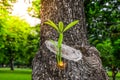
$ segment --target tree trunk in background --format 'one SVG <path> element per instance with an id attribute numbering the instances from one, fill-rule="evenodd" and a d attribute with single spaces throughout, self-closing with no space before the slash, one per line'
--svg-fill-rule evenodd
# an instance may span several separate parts
<path id="1" fill-rule="evenodd" d="M 10 58 L 10 70 L 14 70 L 14 59 L 12 58 Z"/>
<path id="2" fill-rule="evenodd" d="M 9 59 L 10 70 L 14 70 L 14 53 L 9 47 L 9 52 L 8 56 L 10 57 L 8 57 Z"/>
<path id="3" fill-rule="evenodd" d="M 90 46 L 88 43 L 86 36 L 86 29 L 85 18 L 84 9 L 83 0 L 42 0 L 41 17 L 41 29 L 40 40 L 41 38 L 40 44 L 40 48 L 38 52 L 35 57 L 34 56 L 33 63 L 32 80 L 108 80 L 106 73 L 102 67 L 101 61 L 99 57 L 99 53 L 95 48 Z M 56 23 L 60 22 L 58 21 L 63 21 L 65 24 L 66 25 L 71 22 L 75 20 L 80 20 L 80 21 L 77 25 L 66 32 L 64 33 L 64 37 L 63 44 L 65 44 L 78 50 L 81 50 L 82 54 L 82 59 L 76 62 L 72 60 L 69 60 L 65 58 L 62 59 L 67 63 L 67 65 L 65 69 L 59 69 L 56 65 L 56 55 L 53 53 L 46 47 L 45 42 L 47 40 L 52 39 L 56 41 L 57 41 L 58 37 L 58 35 L 56 31 L 47 25 L 43 24 L 48 19 L 52 20 Z"/>
<path id="4" fill-rule="evenodd" d="M 112 68 L 112 76 L 113 80 L 116 80 L 116 75 L 118 72 L 117 68 L 113 65 Z"/>

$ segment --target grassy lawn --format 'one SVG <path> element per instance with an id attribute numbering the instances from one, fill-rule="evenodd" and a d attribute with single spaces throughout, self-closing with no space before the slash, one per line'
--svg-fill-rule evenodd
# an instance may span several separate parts
<path id="1" fill-rule="evenodd" d="M 0 68 L 0 80 L 31 80 L 31 69 L 20 69 L 16 68 L 14 69 L 16 70 L 12 71 L 8 68 Z M 116 76 L 116 80 L 120 80 L 120 74 L 119 72 Z M 111 78 L 112 74 L 109 70 L 108 74 L 110 78 L 110 80 L 112 80 L 112 76 Z"/>
<path id="2" fill-rule="evenodd" d="M 0 80 L 31 80 L 31 70 L 29 69 L 19 69 L 15 68 L 15 69 L 16 70 L 12 71 L 8 68 L 0 68 Z"/>

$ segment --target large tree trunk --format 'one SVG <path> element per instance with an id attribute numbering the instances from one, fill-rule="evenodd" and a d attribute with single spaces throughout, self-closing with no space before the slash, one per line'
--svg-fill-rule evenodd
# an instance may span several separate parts
<path id="1" fill-rule="evenodd" d="M 40 44 L 40 48 L 38 52 L 33 60 L 33 63 L 32 80 L 108 80 L 106 73 L 102 67 L 101 61 L 99 57 L 99 53 L 95 48 L 90 46 L 87 41 L 86 35 L 86 31 L 85 18 L 84 9 L 83 0 L 42 0 L 41 17 L 41 32 L 40 36 L 41 38 Z M 52 20 L 56 23 L 60 22 L 58 21 L 63 21 L 65 24 L 66 25 L 72 21 L 76 20 L 80 20 L 80 21 L 77 25 L 66 32 L 64 33 L 64 37 L 63 44 L 65 44 L 68 46 L 78 50 L 82 52 L 82 59 L 72 60 L 74 59 L 70 58 L 74 56 L 70 56 L 72 53 L 66 57 L 64 57 L 65 54 L 62 54 L 63 56 L 63 59 L 66 64 L 66 67 L 63 69 L 58 68 L 58 66 L 56 66 L 56 55 L 48 49 L 48 48 L 45 43 L 46 41 L 47 40 L 52 39 L 56 41 L 57 41 L 58 37 L 58 35 L 56 31 L 50 27 L 44 24 L 43 24 L 47 19 L 51 19 Z"/>

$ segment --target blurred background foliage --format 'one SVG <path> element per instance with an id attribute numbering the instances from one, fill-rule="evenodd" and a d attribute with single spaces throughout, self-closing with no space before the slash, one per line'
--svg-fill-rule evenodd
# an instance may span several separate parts
<path id="1" fill-rule="evenodd" d="M 13 16 L 11 15 L 12 7 L 13 5 L 11 4 L 17 1 L 15 0 L 4 0 L 0 1 L 0 10 L 1 8 L 0 13 L 0 65 L 1 67 L 6 66 L 11 68 L 11 70 L 14 70 L 14 66 L 19 67 L 31 67 L 31 63 L 34 56 L 38 49 L 39 45 L 39 24 L 33 27 L 33 25 L 31 28 L 30 24 L 27 23 L 26 20 L 22 19 L 19 17 Z"/>

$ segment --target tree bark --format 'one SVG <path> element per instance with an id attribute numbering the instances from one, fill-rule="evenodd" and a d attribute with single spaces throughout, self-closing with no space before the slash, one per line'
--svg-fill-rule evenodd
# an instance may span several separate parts
<path id="1" fill-rule="evenodd" d="M 101 61 L 99 57 L 99 53 L 95 47 L 91 47 L 88 42 L 87 40 L 86 33 L 86 25 L 85 20 L 84 7 L 83 0 L 42 0 L 41 13 L 41 28 L 40 37 L 41 41 L 40 42 L 40 48 L 33 60 L 33 64 L 32 62 L 33 67 L 32 76 L 32 80 L 108 80 L 108 77 L 104 69 L 103 69 Z M 82 59 L 76 61 L 67 59 L 68 58 L 63 57 L 63 61 L 66 63 L 66 67 L 63 69 L 59 69 L 56 62 L 56 55 L 48 49 L 45 43 L 47 39 L 48 40 L 51 39 L 57 41 L 58 37 L 58 35 L 56 31 L 47 25 L 44 24 L 45 20 L 46 22 L 48 18 L 56 23 L 60 22 L 58 21 L 63 21 L 65 25 L 75 20 L 80 20 L 80 21 L 77 25 L 66 32 L 64 33 L 64 37 L 63 44 L 64 44 L 73 48 L 77 50 L 81 51 L 82 55 Z M 62 55 L 64 55 L 63 53 Z M 68 56 L 69 58 L 69 55 Z"/>

